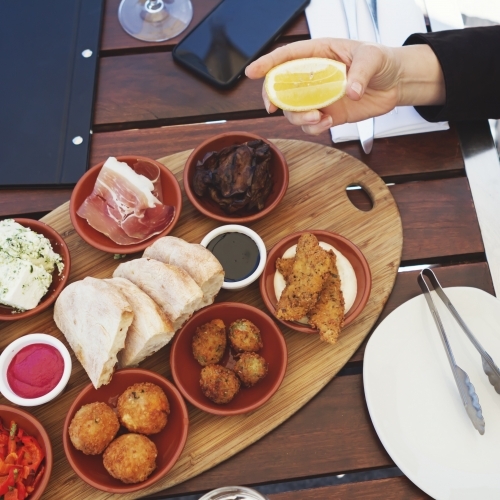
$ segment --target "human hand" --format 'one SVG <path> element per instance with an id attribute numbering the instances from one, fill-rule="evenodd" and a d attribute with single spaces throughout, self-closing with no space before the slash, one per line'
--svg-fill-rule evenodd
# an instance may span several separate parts
<path id="1" fill-rule="evenodd" d="M 343 39 L 324 38 L 297 42 L 283 46 L 259 58 L 247 67 L 245 73 L 251 79 L 263 78 L 272 67 L 293 59 L 319 57 L 334 59 L 345 63 L 347 67 L 347 81 L 346 92 L 347 96 L 320 110 L 297 112 L 283 111 L 286 118 L 293 124 L 301 126 L 305 133 L 316 135 L 333 126 L 349 122 L 356 122 L 389 112 L 399 103 L 400 99 L 398 84 L 401 76 L 401 63 L 396 49 L 376 44 Z M 270 114 L 278 109 L 270 101 L 263 86 L 263 99 L 267 110 Z"/>

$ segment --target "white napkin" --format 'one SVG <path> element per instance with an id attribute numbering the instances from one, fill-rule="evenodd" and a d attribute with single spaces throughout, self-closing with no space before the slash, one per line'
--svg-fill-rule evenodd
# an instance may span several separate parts
<path id="1" fill-rule="evenodd" d="M 410 34 L 419 32 L 426 33 L 426 27 L 422 12 L 413 0 L 377 0 L 379 28 L 381 43 L 390 46 L 401 46 Z M 306 16 L 312 38 L 332 37 L 337 38 L 348 38 L 348 32 L 342 0 L 312 0 L 306 9 Z M 376 118 L 374 130 L 376 138 L 444 130 L 449 128 L 448 122 L 433 123 L 427 122 L 417 113 L 413 107 L 399 107 L 394 111 Z M 368 7 L 365 0 L 357 0 L 358 32 L 360 39 L 367 41 L 375 41 L 375 35 Z M 330 128 L 333 141 L 340 142 L 359 139 L 356 124 L 352 123 Z"/>

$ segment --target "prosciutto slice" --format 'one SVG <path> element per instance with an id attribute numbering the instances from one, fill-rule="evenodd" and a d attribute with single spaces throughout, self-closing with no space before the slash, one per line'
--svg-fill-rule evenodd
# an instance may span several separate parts
<path id="1" fill-rule="evenodd" d="M 98 176 L 93 191 L 78 209 L 77 214 L 86 220 L 93 228 L 107 236 L 117 244 L 128 245 L 141 242 L 162 231 L 172 222 L 175 212 L 175 207 L 162 204 L 160 174 L 159 169 L 156 165 L 141 161 L 137 162 L 132 168 L 127 164 L 110 157 L 104 164 Z"/>

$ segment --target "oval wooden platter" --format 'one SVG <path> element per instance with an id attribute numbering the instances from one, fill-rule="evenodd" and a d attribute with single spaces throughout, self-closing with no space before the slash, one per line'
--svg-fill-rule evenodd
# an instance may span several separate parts
<path id="1" fill-rule="evenodd" d="M 101 500 L 110 498 L 131 499 L 168 488 L 201 473 L 228 458 L 261 438 L 297 411 L 324 387 L 351 357 L 375 323 L 393 287 L 400 261 L 402 249 L 402 226 L 397 206 L 385 183 L 371 170 L 358 160 L 338 150 L 309 142 L 275 139 L 275 143 L 282 150 L 289 164 L 290 174 L 289 188 L 280 205 L 266 219 L 250 224 L 262 237 L 268 249 L 288 233 L 309 229 L 321 229 L 336 232 L 350 239 L 362 250 L 370 265 L 373 281 L 370 299 L 360 316 L 343 331 L 337 345 L 322 344 L 317 336 L 298 333 L 280 325 L 287 342 L 289 358 L 287 372 L 279 390 L 264 406 L 250 414 L 231 417 L 221 417 L 205 413 L 193 407 L 189 407 L 190 428 L 185 448 L 178 462 L 165 477 L 150 488 L 129 495 L 114 495 L 94 489 L 78 478 L 67 461 L 62 446 L 62 424 L 71 402 L 89 380 L 79 362 L 73 357 L 73 371 L 65 393 L 49 404 L 30 409 L 45 426 L 51 438 L 54 451 L 54 468 L 44 498 L 64 498 Z M 62 234 L 70 249 L 72 260 L 71 282 L 89 276 L 109 278 L 119 262 L 110 255 L 92 248 L 79 238 L 71 224 L 66 203 L 42 219 Z M 13 340 L 27 333 L 46 332 L 66 341 L 52 320 L 52 308 L 36 317 L 1 325 L 1 349 Z M 172 234 L 191 242 L 200 242 L 203 236 L 219 224 L 199 214 L 184 196 L 184 205 L 180 220 Z M 244 302 L 265 310 L 257 283 L 239 292 L 221 291 L 216 300 Z M 353 184 L 361 185 L 373 200 L 373 207 L 369 212 L 360 211 L 349 201 L 345 188 Z M 168 346 L 143 362 L 140 366 L 170 377 Z M 176 176 L 182 186 L 182 170 L 190 150 L 160 159 Z"/>

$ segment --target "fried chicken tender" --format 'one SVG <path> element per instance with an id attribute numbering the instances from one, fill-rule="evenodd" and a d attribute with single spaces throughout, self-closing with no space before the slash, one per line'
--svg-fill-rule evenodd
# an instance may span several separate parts
<path id="1" fill-rule="evenodd" d="M 239 319 L 230 324 L 228 337 L 232 347 L 238 352 L 254 352 L 260 350 L 263 346 L 263 344 L 260 332 L 257 326 L 247 319 Z"/>
<path id="2" fill-rule="evenodd" d="M 118 418 L 112 409 L 105 402 L 95 402 L 83 406 L 77 411 L 69 426 L 69 434 L 72 444 L 86 455 L 96 455 L 102 453 L 114 438 L 118 431 L 120 426 Z"/>
<path id="3" fill-rule="evenodd" d="M 140 434 L 130 433 L 121 436 L 114 440 L 106 449 L 103 456 L 103 465 L 111 476 L 125 483 L 130 484 L 141 482 L 147 479 L 156 467 L 156 459 L 158 452 L 155 444 L 148 438 Z"/>
<path id="4" fill-rule="evenodd" d="M 268 364 L 263 357 L 254 352 L 249 352 L 241 355 L 234 367 L 234 371 L 246 387 L 251 387 L 266 376 L 268 372 Z"/>
<path id="5" fill-rule="evenodd" d="M 193 337 L 192 346 L 193 355 L 198 362 L 203 366 L 220 362 L 224 354 L 227 342 L 225 326 L 224 322 L 220 319 L 215 319 L 198 327 Z"/>
<path id="6" fill-rule="evenodd" d="M 280 319 L 292 321 L 296 321 L 306 316 L 308 311 L 316 304 L 327 277 L 327 273 L 330 268 L 331 257 L 330 253 L 321 248 L 316 237 L 310 233 L 304 233 L 299 239 L 291 273 L 286 286 L 277 304 L 276 316 Z"/>
<path id="7" fill-rule="evenodd" d="M 143 434 L 155 434 L 159 432 L 166 426 L 170 409 L 168 400 L 163 390 L 155 384 L 147 382 L 142 383 L 137 383 L 127 388 L 120 396 L 117 403 L 117 409 L 120 422 L 131 432 L 137 432 Z"/>
<path id="8" fill-rule="evenodd" d="M 224 404 L 229 403 L 240 390 L 240 381 L 234 372 L 231 370 L 216 364 L 204 366 L 201 372 L 200 381 L 200 386 L 203 393 L 210 400 L 218 404 Z"/>
<path id="9" fill-rule="evenodd" d="M 288 282 L 293 270 L 293 268 L 294 258 L 277 258 L 276 263 L 276 267 L 277 271 L 281 273 L 284 278 L 286 282 Z"/>
<path id="10" fill-rule="evenodd" d="M 336 264 L 336 257 L 334 253 L 330 252 L 332 257 L 331 260 L 331 267 L 327 275 L 325 284 L 314 307 L 309 311 L 308 316 L 310 326 L 319 330 L 320 339 L 333 345 L 337 340 L 344 322 L 344 300 L 341 288 L 341 283 Z"/>

